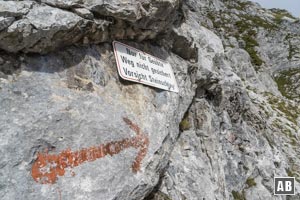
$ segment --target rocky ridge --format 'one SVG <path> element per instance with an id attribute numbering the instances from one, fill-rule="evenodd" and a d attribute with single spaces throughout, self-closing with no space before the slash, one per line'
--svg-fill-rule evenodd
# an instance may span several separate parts
<path id="1" fill-rule="evenodd" d="M 299 199 L 300 163 L 299 157 L 299 73 L 300 62 L 299 38 L 300 22 L 284 10 L 267 10 L 254 3 L 246 1 L 216 0 L 211 1 L 201 0 L 166 0 L 120 1 L 42 0 L 38 1 L 0 1 L 0 113 L 0 147 L 1 156 L 0 161 L 0 199 L 170 199 L 175 200 L 192 199 L 232 199 L 236 200 L 275 199 Z M 166 60 L 172 65 L 179 88 L 179 94 L 125 81 L 119 78 L 111 44 L 112 40 L 118 40 Z M 35 180 L 32 176 L 33 165 L 42 152 L 52 155 L 64 152 L 68 149 L 73 151 L 126 140 L 130 138 L 139 138 L 137 133 L 145 135 L 149 141 L 145 150 L 139 149 L 139 143 L 120 151 L 109 149 L 108 156 L 68 169 L 51 184 Z M 273 176 L 296 176 L 296 197 L 273 196 Z M 133 167 L 140 150 L 146 152 L 136 173 Z"/>

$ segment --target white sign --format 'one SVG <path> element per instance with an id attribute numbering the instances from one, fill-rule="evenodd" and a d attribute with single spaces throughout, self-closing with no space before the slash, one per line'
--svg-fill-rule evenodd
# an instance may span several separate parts
<path id="1" fill-rule="evenodd" d="M 171 65 L 165 61 L 155 57 L 151 55 L 137 49 L 116 41 L 113 42 L 114 51 L 118 69 L 119 74 L 123 79 L 144 84 L 166 90 L 172 91 L 178 93 L 178 88 Z"/>

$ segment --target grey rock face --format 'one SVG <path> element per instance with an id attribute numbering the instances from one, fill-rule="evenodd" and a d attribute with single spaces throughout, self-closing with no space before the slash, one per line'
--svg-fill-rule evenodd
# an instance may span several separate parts
<path id="1" fill-rule="evenodd" d="M 299 37 L 294 36 L 287 39 L 287 45 L 283 45 L 281 38 L 294 32 L 289 28 L 294 26 L 285 24 L 283 30 L 271 32 L 269 36 L 266 35 L 267 30 L 263 28 L 258 28 L 257 51 L 264 60 L 264 63 L 259 71 L 253 62 L 252 50 L 247 49 L 248 38 L 243 38 L 244 45 L 240 47 L 235 43 L 236 36 L 231 34 L 230 26 L 240 20 L 240 16 L 246 15 L 255 16 L 256 20 L 263 18 L 271 22 L 270 16 L 274 16 L 258 6 L 245 1 L 227 1 L 225 5 L 220 2 L 223 15 L 218 18 L 218 7 L 209 2 L 203 1 L 195 2 L 189 0 L 187 4 L 196 7 L 204 7 L 208 10 L 187 11 L 188 16 L 202 16 L 201 21 L 209 26 L 205 18 L 212 20 L 213 30 L 222 39 L 225 49 L 217 45 L 214 49 L 199 42 L 199 67 L 198 86 L 194 101 L 182 122 L 188 130 L 183 130 L 177 144 L 172 152 L 169 165 L 159 187 L 158 191 L 168 195 L 170 199 L 248 199 L 287 199 L 287 197 L 273 196 L 273 176 L 291 176 L 298 177 L 298 163 L 297 154 L 299 127 L 299 110 L 297 92 L 298 85 L 297 80 L 299 65 L 298 61 L 293 61 L 293 66 L 298 66 L 291 69 L 287 65 L 288 54 L 286 54 L 289 44 L 288 40 L 299 41 Z M 220 39 L 213 40 L 213 34 L 206 31 L 207 38 L 216 45 Z M 199 30 L 199 28 L 192 27 L 185 30 Z M 197 36 L 193 35 L 193 39 L 197 43 Z M 298 179 L 295 190 L 299 190 Z M 297 199 L 300 195 L 297 195 L 291 199 Z M 213 14 L 206 14 L 211 9 Z M 275 71 L 275 79 L 271 74 Z M 196 35 L 202 35 L 200 30 Z M 285 99 L 289 97 L 292 101 Z"/>
<path id="2" fill-rule="evenodd" d="M 93 19 L 94 16 L 93 15 L 88 9 L 82 8 L 75 8 L 74 11 L 75 13 L 84 18 L 89 19 Z"/>
<path id="3" fill-rule="evenodd" d="M 45 0 L 43 4 L 38 4 L 33 1 L 2 1 L 0 5 L 1 28 L 0 37 L 0 49 L 11 52 L 25 52 L 46 53 L 71 44 L 82 44 L 91 43 L 110 42 L 114 39 L 135 39 L 139 41 L 148 39 L 152 39 L 159 33 L 165 32 L 177 18 L 178 12 L 175 11 L 179 6 L 179 0 L 165 1 L 152 1 L 148 2 L 132 1 L 71 1 Z M 12 18 L 6 17 L 19 17 L 12 22 Z"/>
<path id="4" fill-rule="evenodd" d="M 5 155 L 1 160 L 1 199 L 54 199 L 59 197 L 61 191 L 64 199 L 142 199 L 158 181 L 159 175 L 167 163 L 167 155 L 178 134 L 177 125 L 190 103 L 194 94 L 191 81 L 182 81 L 190 78 L 186 71 L 188 66 L 178 58 L 165 52 L 165 56 L 177 71 L 179 84 L 181 89 L 180 98 L 177 94 L 164 91 L 156 92 L 151 88 L 136 84 L 123 85 L 120 81 L 113 61 L 113 53 L 109 44 L 102 47 L 74 48 L 44 56 L 25 56 L 26 64 L 13 82 L 2 80 L 1 87 L 1 116 L 1 150 Z M 149 140 L 146 157 L 141 161 L 141 171 L 133 173 L 131 167 L 139 149 L 131 148 L 125 149 L 117 155 L 110 156 L 90 162 L 86 162 L 70 171 L 66 171 L 64 176 L 58 176 L 54 186 L 44 184 L 34 177 L 33 164 L 37 158 L 38 154 L 48 150 L 50 155 L 57 154 L 69 148 L 74 151 L 92 147 L 107 143 L 134 137 L 136 133 L 124 122 L 122 118 L 128 118 L 138 125 Z M 160 50 L 153 47 L 154 52 Z M 151 126 L 153 122 L 157 126 Z"/>
<path id="5" fill-rule="evenodd" d="M 95 13 L 106 16 L 114 16 L 119 19 L 123 19 L 134 22 L 140 19 L 141 19 L 141 8 L 140 10 L 141 4 L 137 1 L 131 1 L 133 0 L 125 1 L 120 0 L 114 1 L 112 2 L 107 0 L 101 1 L 100 2 L 96 0 L 89 0 L 85 2 L 85 3 L 88 8 Z"/>
<path id="6" fill-rule="evenodd" d="M 15 19 L 14 17 L 5 17 L 7 18 L 4 17 L 0 17 L 0 31 L 6 28 L 12 24 Z"/>
<path id="7" fill-rule="evenodd" d="M 47 48 L 51 49 L 59 47 L 67 44 L 71 44 L 77 41 L 80 37 L 76 36 L 76 28 L 78 32 L 80 30 L 76 27 L 83 24 L 83 19 L 76 15 L 72 13 L 48 6 L 39 6 L 34 9 L 30 10 L 24 18 L 16 21 L 9 26 L 6 30 L 1 32 L 0 35 L 1 40 L 0 45 L 1 48 L 11 52 L 17 52 L 23 50 L 27 51 L 42 52 L 43 48 Z M 74 31 L 70 35 L 70 30 Z"/>
<path id="8" fill-rule="evenodd" d="M 300 112 L 299 101 L 299 22 L 287 13 L 279 10 L 265 10 L 258 5 L 243 0 L 235 1 L 208 0 L 193 1 L 166 0 L 122 1 L 43 0 L 39 1 L 0 1 L 0 153 L 0 199 L 49 199 L 162 200 L 245 199 L 249 200 L 264 199 L 288 199 L 283 196 L 273 197 L 273 176 L 292 176 L 296 178 L 296 195 L 290 199 L 299 199 L 300 162 L 299 157 Z M 171 64 L 179 87 L 178 94 L 123 80 L 118 76 L 112 45 L 112 40 L 118 40 L 165 60 Z M 278 18 L 278 14 L 283 14 L 283 18 Z"/>
<path id="9" fill-rule="evenodd" d="M 26 1 L 1 1 L 0 4 L 0 16 L 5 17 L 20 17 L 23 15 L 27 14 L 34 4 L 34 2 Z"/>
<path id="10" fill-rule="evenodd" d="M 49 5 L 56 7 L 67 9 L 72 8 L 81 7 L 81 4 L 84 2 L 81 0 L 41 0 L 41 2 L 42 2 Z"/>

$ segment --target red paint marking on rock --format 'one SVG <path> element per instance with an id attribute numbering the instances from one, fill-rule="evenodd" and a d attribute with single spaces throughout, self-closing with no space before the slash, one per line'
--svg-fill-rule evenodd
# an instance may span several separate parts
<path id="1" fill-rule="evenodd" d="M 86 162 L 90 162 L 104 157 L 107 155 L 113 156 L 119 153 L 123 150 L 132 147 L 140 150 L 139 151 L 132 165 L 132 169 L 134 173 L 140 170 L 141 164 L 148 150 L 149 142 L 148 136 L 144 134 L 137 125 L 127 118 L 123 118 L 124 122 L 137 134 L 135 137 L 130 138 L 126 138 L 122 140 L 109 142 L 105 144 L 101 144 L 98 146 L 94 146 L 89 148 L 85 148 L 74 152 L 69 149 L 63 151 L 57 155 L 53 155 L 46 153 L 38 153 L 36 161 L 33 163 L 31 173 L 32 176 L 35 181 L 42 184 L 52 184 L 56 182 L 58 176 L 64 176 L 66 168 L 73 168 L 82 164 Z"/>

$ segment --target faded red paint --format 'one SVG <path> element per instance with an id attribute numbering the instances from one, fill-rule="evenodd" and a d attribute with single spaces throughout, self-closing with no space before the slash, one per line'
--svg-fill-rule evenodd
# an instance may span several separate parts
<path id="1" fill-rule="evenodd" d="M 134 131 L 136 132 L 137 136 L 131 138 L 127 138 L 119 141 L 114 141 L 104 144 L 99 145 L 73 152 L 69 149 L 63 151 L 57 155 L 51 155 L 47 153 L 38 153 L 36 161 L 32 164 L 32 176 L 35 181 L 42 184 L 52 184 L 56 182 L 58 176 L 64 176 L 66 168 L 72 168 L 78 166 L 83 163 L 88 162 L 94 161 L 98 159 L 102 158 L 108 155 L 112 156 L 119 153 L 123 150 L 132 147 L 140 150 L 139 151 L 132 165 L 132 169 L 134 173 L 140 170 L 141 164 L 148 150 L 149 142 L 147 135 L 143 134 L 138 126 L 131 121 L 127 118 L 123 118 L 124 122 Z"/>

